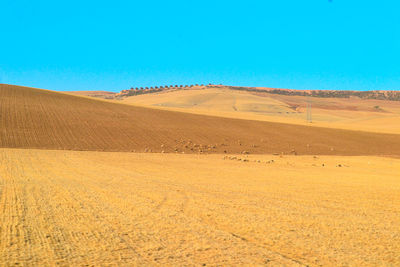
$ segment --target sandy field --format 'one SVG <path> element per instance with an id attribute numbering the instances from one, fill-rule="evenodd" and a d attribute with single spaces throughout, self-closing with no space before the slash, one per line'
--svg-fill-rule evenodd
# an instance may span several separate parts
<path id="1" fill-rule="evenodd" d="M 2 148 L 0 155 L 0 266 L 130 266 L 134 265 L 149 266 L 157 265 L 172 266 L 184 265 L 207 266 L 252 265 L 291 266 L 400 266 L 400 160 L 391 158 L 319 156 L 215 155 L 66 151 Z"/>

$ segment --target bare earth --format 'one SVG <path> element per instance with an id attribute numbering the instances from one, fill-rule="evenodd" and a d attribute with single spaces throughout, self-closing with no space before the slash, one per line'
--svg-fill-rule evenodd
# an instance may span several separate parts
<path id="1" fill-rule="evenodd" d="M 142 95 L 120 101 L 111 101 L 30 88 L 0 84 L 0 266 L 300 266 L 400 266 L 400 167 L 399 102 L 352 99 L 313 99 L 315 121 L 312 125 L 304 123 L 304 104 L 308 100 L 301 97 L 272 96 L 226 91 L 178 91 L 182 95 L 170 94 Z"/>
<path id="2" fill-rule="evenodd" d="M 349 266 L 400 265 L 400 201 L 399 160 L 370 157 L 301 157 L 247 156 L 248 162 L 224 158 L 220 155 L 192 155 L 57 151 L 0 149 L 1 200 L 0 265 L 32 265 L 37 266 L 60 265 L 143 265 L 258 265 L 344 265 Z"/>
<path id="3" fill-rule="evenodd" d="M 7 85 L 0 85 L 0 147 L 11 148 L 28 148 L 105 151 L 149 152 L 220 153 L 240 153 L 245 152 L 261 154 L 283 153 L 288 154 L 292 153 L 312 155 L 383 155 L 400 156 L 400 135 L 315 127 L 285 123 L 238 119 L 192 114 L 113 103 L 108 101 L 76 96 L 31 88 Z"/>

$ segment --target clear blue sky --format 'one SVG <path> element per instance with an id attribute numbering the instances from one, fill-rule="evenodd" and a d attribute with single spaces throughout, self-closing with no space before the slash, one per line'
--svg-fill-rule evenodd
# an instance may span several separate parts
<path id="1" fill-rule="evenodd" d="M 343 89 L 366 90 L 378 89 L 400 90 L 400 1 L 305 0 L 245 1 L 224 0 L 140 1 L 80 1 L 0 0 L 0 82 L 57 90 L 105 90 L 118 91 L 130 87 L 175 84 L 209 83 L 250 86 L 262 86 L 301 89 Z"/>

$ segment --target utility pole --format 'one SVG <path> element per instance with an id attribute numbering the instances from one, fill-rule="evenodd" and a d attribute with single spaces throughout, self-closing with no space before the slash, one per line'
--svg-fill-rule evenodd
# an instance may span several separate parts
<path id="1" fill-rule="evenodd" d="M 307 122 L 312 123 L 312 110 L 311 99 L 309 96 L 307 99 L 306 109 L 307 109 L 306 113 L 307 111 Z"/>

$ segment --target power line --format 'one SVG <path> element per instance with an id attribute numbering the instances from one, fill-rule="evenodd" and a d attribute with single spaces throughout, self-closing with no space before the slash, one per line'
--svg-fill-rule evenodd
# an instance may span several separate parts
<path id="1" fill-rule="evenodd" d="M 307 112 L 306 112 L 307 114 L 307 122 L 312 123 L 312 108 L 311 99 L 309 98 L 308 97 L 306 106 Z"/>

